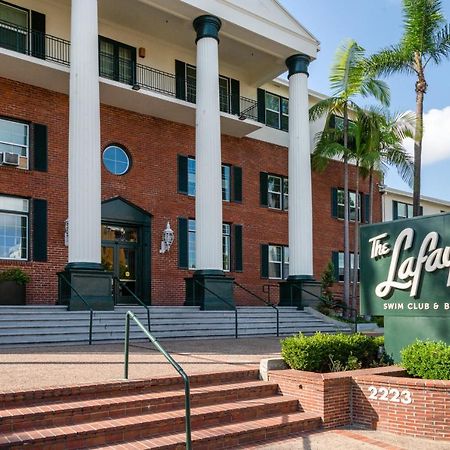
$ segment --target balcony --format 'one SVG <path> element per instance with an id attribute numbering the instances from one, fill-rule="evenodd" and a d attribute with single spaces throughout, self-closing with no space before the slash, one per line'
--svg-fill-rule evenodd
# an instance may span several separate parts
<path id="1" fill-rule="evenodd" d="M 193 126 L 195 125 L 195 94 L 189 86 L 185 89 L 186 95 L 181 97 L 177 93 L 176 79 L 175 75 L 125 59 L 115 58 L 101 52 L 99 56 L 100 98 L 102 103 L 137 112 Z M 70 42 L 57 37 L 23 28 L 7 22 L 0 21 L 0 76 L 21 82 L 68 94 L 69 88 Z M 238 137 L 243 137 L 256 130 L 260 129 L 263 125 L 257 122 L 257 104 L 256 100 L 221 92 L 220 97 L 221 119 L 222 133 Z"/>

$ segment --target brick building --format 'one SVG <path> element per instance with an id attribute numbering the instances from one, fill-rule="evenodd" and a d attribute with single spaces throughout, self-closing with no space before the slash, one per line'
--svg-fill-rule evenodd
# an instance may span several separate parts
<path id="1" fill-rule="evenodd" d="M 152 305 L 182 305 L 188 296 L 185 291 L 202 284 L 201 301 L 215 303 L 208 292 L 216 289 L 228 299 L 231 278 L 264 298 L 278 296 L 277 284 L 288 277 L 294 285 L 319 278 L 331 258 L 340 272 L 343 246 L 343 165 L 333 160 L 324 173 L 311 173 L 309 157 L 315 135 L 324 122 L 308 124 L 307 107 L 324 97 L 307 89 L 307 67 L 317 54 L 319 42 L 275 1 L 268 1 L 259 10 L 230 1 L 175 0 L 169 4 L 157 0 L 97 1 L 91 0 L 15 0 L 14 4 L 0 1 L 0 257 L 0 269 L 18 266 L 32 276 L 27 288 L 27 304 L 56 304 L 58 297 L 58 271 L 82 290 L 94 280 L 96 291 L 85 295 L 100 298 L 111 285 L 111 272 L 129 289 L 118 289 L 118 303 L 134 302 L 131 292 Z M 175 237 L 169 251 L 161 252 L 161 237 L 168 224 Z M 365 221 L 368 180 L 361 180 L 361 218 Z M 253 304 L 251 297 L 235 289 L 234 301 L 238 304 Z M 378 191 L 373 204 L 375 221 L 382 213 Z M 289 81 L 277 78 L 289 68 Z M 76 303 L 73 292 L 64 301 Z M 350 190 L 356 183 L 351 169 Z"/>

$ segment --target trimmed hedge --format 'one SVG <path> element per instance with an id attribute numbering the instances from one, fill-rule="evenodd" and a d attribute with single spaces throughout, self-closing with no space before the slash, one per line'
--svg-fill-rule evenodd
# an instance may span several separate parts
<path id="1" fill-rule="evenodd" d="M 450 380 L 450 346 L 441 341 L 422 341 L 418 340 L 401 350 L 401 364 L 405 369 L 409 375 L 425 379 L 444 380 Z"/>
<path id="2" fill-rule="evenodd" d="M 339 370 L 351 370 L 361 368 L 373 367 L 379 364 L 379 349 L 383 344 L 383 338 L 375 338 L 359 334 L 323 334 L 319 332 L 312 336 L 305 336 L 301 334 L 287 338 L 281 341 L 282 347 L 282 356 L 284 360 L 292 369 L 317 372 L 327 372 Z"/>

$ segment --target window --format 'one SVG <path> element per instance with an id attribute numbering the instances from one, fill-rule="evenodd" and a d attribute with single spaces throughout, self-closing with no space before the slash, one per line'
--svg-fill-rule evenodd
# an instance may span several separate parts
<path id="1" fill-rule="evenodd" d="M 286 131 L 288 130 L 288 120 L 289 114 L 288 110 L 289 106 L 289 102 L 286 98 L 267 92 L 265 94 L 265 108 L 266 124 L 268 126 Z"/>
<path id="2" fill-rule="evenodd" d="M 227 165 L 222 165 L 222 199 L 225 201 L 231 201 L 231 167 Z M 188 160 L 188 195 L 195 196 L 195 175 L 196 171 L 195 166 L 195 158 L 190 157 Z"/>
<path id="3" fill-rule="evenodd" d="M 195 247 L 196 233 L 196 224 L 195 219 L 188 219 L 188 269 L 196 269 L 196 251 Z M 231 255 L 231 228 L 230 224 L 223 224 L 223 238 L 222 242 L 223 248 L 223 271 L 230 271 L 231 269 L 230 259 Z"/>
<path id="4" fill-rule="evenodd" d="M 402 203 L 404 202 L 393 201 L 393 218 L 394 220 L 398 219 L 402 219 L 409 218 L 413 217 L 413 206 L 412 204 Z"/>
<path id="5" fill-rule="evenodd" d="M 281 210 L 288 210 L 288 180 L 287 178 L 274 175 L 268 175 L 267 183 L 268 195 L 268 201 L 267 205 L 269 208 Z"/>
<path id="6" fill-rule="evenodd" d="M 107 38 L 99 37 L 99 68 L 100 76 L 124 83 L 133 85 L 135 81 L 136 53 L 136 49 L 135 48 Z"/>
<path id="7" fill-rule="evenodd" d="M 344 281 L 344 252 L 338 252 L 337 255 L 337 267 L 335 267 L 336 275 L 335 275 L 337 280 L 340 281 Z M 354 253 L 350 253 L 350 276 L 351 280 L 353 279 L 354 259 Z M 359 280 L 360 273 L 359 270 L 359 257 L 358 259 L 358 282 Z"/>
<path id="8" fill-rule="evenodd" d="M 23 53 L 26 53 L 28 48 L 28 37 L 29 15 L 28 11 L 5 3 L 0 3 L 0 46 L 5 48 Z"/>
<path id="9" fill-rule="evenodd" d="M 4 153 L 11 153 L 19 155 L 19 167 L 25 169 L 29 169 L 29 125 L 22 123 L 4 119 L 0 119 L 0 153 L 2 153 L 4 158 Z"/>
<path id="10" fill-rule="evenodd" d="M 337 189 L 337 218 L 344 219 L 344 214 L 345 210 L 344 203 L 344 189 Z M 356 217 L 356 193 L 349 191 L 349 221 L 355 221 Z M 361 221 L 361 207 L 362 197 L 359 193 L 358 212 L 358 217 Z"/>
<path id="11" fill-rule="evenodd" d="M 15 197 L 0 196 L 0 259 L 23 260 L 28 259 L 28 228 L 29 206 L 29 200 Z"/>
<path id="12" fill-rule="evenodd" d="M 268 272 L 269 278 L 274 279 L 286 279 L 289 274 L 289 251 L 288 247 L 284 246 L 274 245 L 269 245 L 268 248 Z"/>
<path id="13" fill-rule="evenodd" d="M 220 111 L 225 112 L 230 112 L 230 78 L 220 75 L 219 76 L 219 97 Z M 186 72 L 185 76 L 186 82 L 186 101 L 193 103 L 196 103 L 196 67 L 191 65 L 186 64 Z"/>
<path id="14" fill-rule="evenodd" d="M 111 173 L 115 175 L 122 175 L 128 172 L 130 165 L 130 159 L 126 151 L 122 148 L 116 145 L 111 145 L 106 148 L 103 152 L 103 162 L 107 170 Z"/>

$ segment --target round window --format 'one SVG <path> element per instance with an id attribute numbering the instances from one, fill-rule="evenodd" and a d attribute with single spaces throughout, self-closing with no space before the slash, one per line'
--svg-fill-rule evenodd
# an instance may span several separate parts
<path id="1" fill-rule="evenodd" d="M 103 162 L 107 170 L 111 173 L 115 175 L 123 175 L 129 170 L 130 166 L 130 159 L 126 151 L 122 148 L 116 145 L 109 145 L 103 152 Z"/>

